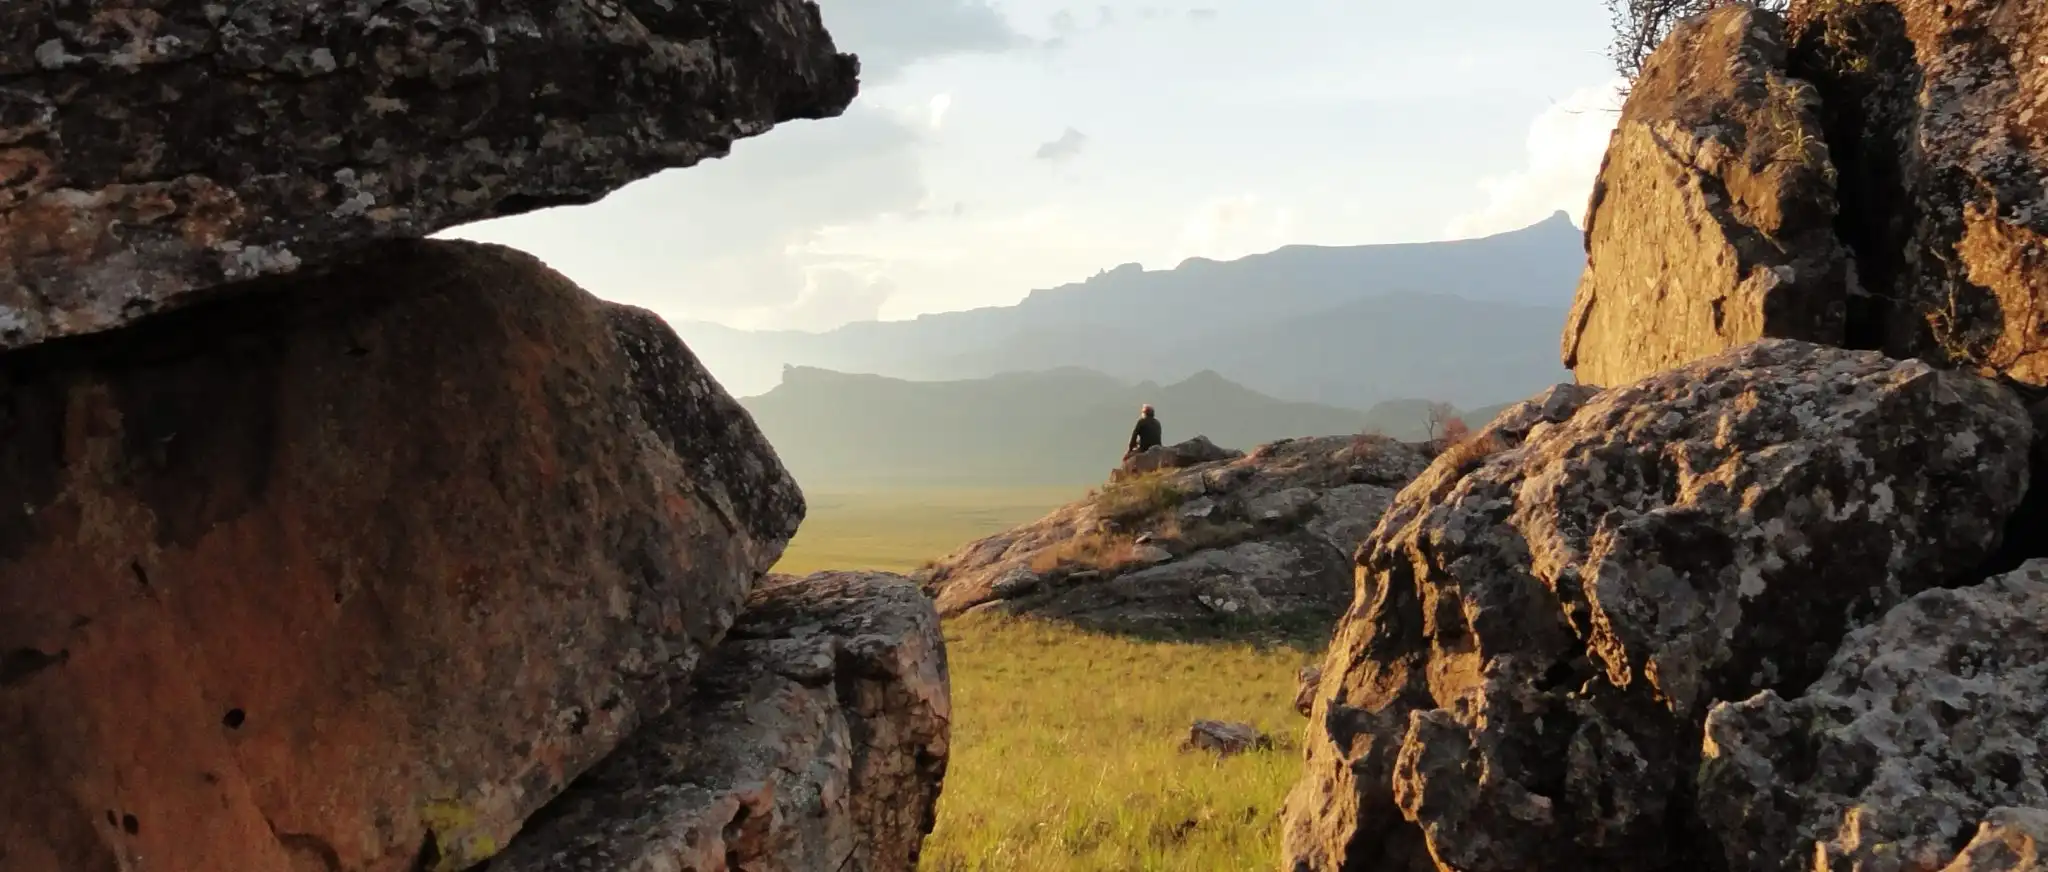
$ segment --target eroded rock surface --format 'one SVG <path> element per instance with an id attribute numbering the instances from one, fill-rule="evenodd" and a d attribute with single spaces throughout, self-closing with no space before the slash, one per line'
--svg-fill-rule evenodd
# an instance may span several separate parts
<path id="1" fill-rule="evenodd" d="M 2048 809 L 2032 808 L 2001 808 L 1993 811 L 1954 861 L 1940 872 L 2040 872 L 2048 867 Z"/>
<path id="2" fill-rule="evenodd" d="M 1043 616 L 1103 630 L 1208 634 L 1257 629 L 1326 629 L 1351 599 L 1350 555 L 1398 490 L 1428 464 L 1419 448 L 1382 437 L 1339 436 L 1277 441 L 1250 453 L 1222 452 L 1223 459 L 1127 478 L 1027 525 L 968 544 L 917 575 L 944 615 L 980 610 Z"/>
<path id="3" fill-rule="evenodd" d="M 916 868 L 923 838 L 930 831 L 949 754 L 950 701 L 944 643 L 936 612 L 914 583 L 881 573 L 826 573 L 805 578 L 775 578 L 754 593 L 733 632 L 703 668 L 687 702 L 645 729 L 557 800 L 489 868 L 489 872 L 642 872 L 649 870 L 748 870 L 752 872 L 910 872 Z"/>
<path id="4" fill-rule="evenodd" d="M 2048 384 L 2048 110 L 2048 4 L 2022 0 L 1798 0 L 1788 13 L 1794 37 L 1793 69 L 1823 93 L 1825 135 L 1839 163 L 1843 238 L 1856 250 L 1860 277 L 1870 294 L 1851 315 L 1851 338 L 1862 347 L 1881 347 L 1895 356 L 1993 368 L 2032 385 Z"/>
<path id="5" fill-rule="evenodd" d="M 1835 236 L 1835 171 L 1821 130 L 1818 97 L 1811 86 L 1785 74 L 1784 24 L 1775 14 L 1737 3 L 1678 24 L 1633 83 L 1594 189 L 1585 224 L 1589 260 L 1563 335 L 1563 360 L 1584 384 L 1617 385 L 1758 339 L 1780 337 L 1840 345 L 1844 340 L 1846 305 L 1854 281 L 1851 257 Z"/>
<path id="6" fill-rule="evenodd" d="M 1308 772 L 1288 801 L 1283 841 L 1292 870 L 1686 869 L 1706 846 L 1691 806 L 1702 724 L 1712 704 L 1769 689 L 1793 692 L 1818 678 L 1844 634 L 1923 588 L 1964 581 L 1991 553 L 2024 485 L 2032 428 L 2020 401 L 1995 382 L 1914 362 L 1784 340 L 1765 340 L 1583 400 L 1554 390 L 1551 413 L 1521 440 L 1491 427 L 1474 442 L 1494 450 L 1449 451 L 1402 494 L 1358 555 L 1358 596 L 1326 658 L 1308 729 Z"/>
<path id="7" fill-rule="evenodd" d="M 671 690 L 725 633 L 753 582 L 777 559 L 803 514 L 803 499 L 749 418 L 652 313 L 599 302 L 529 256 L 492 245 L 398 241 L 332 273 L 299 275 L 125 329 L 0 355 L 0 629 L 0 855 L 8 872 L 146 868 L 160 872 L 325 869 L 392 872 L 462 868 L 500 848 L 524 819 L 671 701 Z"/>
<path id="8" fill-rule="evenodd" d="M 1219 447 L 1205 437 L 1199 435 L 1191 439 L 1171 445 L 1162 445 L 1128 456 L 1112 475 L 1112 480 L 1145 475 L 1163 470 L 1177 469 L 1240 457 L 1242 452 Z"/>
<path id="9" fill-rule="evenodd" d="M 2031 830 L 2027 839 L 2040 839 L 2039 812 L 1994 821 L 1994 808 L 2048 808 L 2048 754 L 2043 731 L 2048 722 L 2048 561 L 2039 561 L 1975 587 L 1923 592 L 1893 609 L 1880 623 L 1857 631 L 1846 640 L 1820 680 L 1791 699 L 1768 690 L 1750 699 L 1716 705 L 1707 720 L 1699 789 L 1700 812 L 1721 840 L 1731 869 L 1890 872 L 1941 868 L 1955 857 L 1955 845 L 1990 827 L 1958 862 L 1960 870 L 1995 861 L 2011 830 Z"/>
<path id="10" fill-rule="evenodd" d="M 808 0 L 624 0 L 460 0 L 280 2 L 10 0 L 0 12 L 0 349 L 117 326 L 152 311 L 176 307 L 223 283 L 283 273 L 340 256 L 371 240 L 423 236 L 457 224 L 555 205 L 588 203 L 637 178 L 723 155 L 734 140 L 764 132 L 779 121 L 837 116 L 856 94 L 857 63 L 837 51 Z"/>

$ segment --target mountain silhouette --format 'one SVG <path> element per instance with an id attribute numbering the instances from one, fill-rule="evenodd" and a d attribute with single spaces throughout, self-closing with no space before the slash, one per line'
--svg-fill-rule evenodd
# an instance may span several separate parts
<path id="1" fill-rule="evenodd" d="M 1557 338 L 1584 260 L 1582 235 L 1562 212 L 1530 227 L 1485 238 L 1443 242 L 1340 247 L 1292 246 L 1232 261 L 1190 259 L 1171 270 L 1145 270 L 1133 263 L 1104 271 L 1084 281 L 1033 292 L 1016 305 L 928 315 L 905 321 L 857 322 L 826 332 L 742 331 L 701 322 L 680 322 L 675 328 L 728 388 L 741 397 L 772 389 L 788 365 L 929 381 L 985 378 L 1013 372 L 1082 367 L 1123 380 L 1174 383 L 1211 369 L 1272 398 L 1366 409 L 1379 402 L 1419 396 L 1472 405 L 1504 403 L 1569 377 L 1558 361 Z"/>

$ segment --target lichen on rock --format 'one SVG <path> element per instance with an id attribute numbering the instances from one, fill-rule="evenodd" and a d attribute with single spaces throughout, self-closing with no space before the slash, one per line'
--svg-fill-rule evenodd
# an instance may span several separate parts
<path id="1" fill-rule="evenodd" d="M 281 2 L 165 0 L 144 4 L 10 0 L 0 12 L 0 349 L 116 327 L 149 313 L 185 305 L 224 285 L 324 263 L 375 240 L 426 236 L 453 225 L 550 206 L 590 203 L 634 179 L 724 155 L 733 142 L 787 120 L 836 116 L 858 89 L 856 60 L 838 53 L 809 0 L 499 0 Z"/>

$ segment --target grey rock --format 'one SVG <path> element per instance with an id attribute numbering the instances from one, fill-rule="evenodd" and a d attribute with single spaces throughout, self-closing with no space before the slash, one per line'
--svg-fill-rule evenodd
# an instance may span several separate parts
<path id="1" fill-rule="evenodd" d="M 1332 623 L 1350 601 L 1349 554 L 1372 528 L 1398 488 L 1429 465 L 1420 448 L 1384 438 L 1341 436 L 1283 440 L 1251 453 L 1158 473 L 1157 487 L 1182 496 L 1177 508 L 1112 527 L 1103 525 L 1104 493 L 1058 509 L 1035 522 L 968 545 L 938 561 L 923 584 L 945 615 L 965 614 L 992 602 L 1006 602 L 1003 612 L 1056 618 L 1100 630 L 1240 633 L 1284 622 L 1288 631 Z M 1028 571 L 1045 583 L 1025 589 L 1005 583 Z"/>
<path id="2" fill-rule="evenodd" d="M 1743 701 L 1718 703 L 1707 718 L 1698 790 L 1700 812 L 1724 846 L 1731 868 L 1770 870 L 1842 869 L 1857 872 L 1895 872 L 1939 868 L 1996 808 L 2048 806 L 2048 588 L 2048 560 L 1972 587 L 1925 591 L 1892 609 L 1880 622 L 1849 635 L 1819 680 L 1794 699 L 1769 690 Z"/>
<path id="3" fill-rule="evenodd" d="M 1225 758 L 1257 750 L 1270 750 L 1274 744 L 1272 739 L 1253 725 L 1246 723 L 1199 719 L 1192 723 L 1189 733 L 1179 748 L 1184 752 L 1195 750 L 1208 751 Z"/>
<path id="4" fill-rule="evenodd" d="M 1562 358 L 1584 384 L 1615 385 L 1767 336 L 1837 344 L 1844 342 L 1846 307 L 1855 280 L 1851 256 L 1834 233 L 1836 173 L 1817 114 L 1820 100 L 1811 85 L 1787 75 L 1784 24 L 1777 15 L 1738 2 L 1680 23 L 1649 59 L 1632 86 L 1594 188 L 1586 219 L 1588 263 L 1563 335 Z"/>
<path id="5" fill-rule="evenodd" d="M 1307 773 L 1288 800 L 1283 837 L 1287 869 L 1650 870 L 1682 868 L 1694 846 L 1686 820 L 1702 723 L 1717 700 L 1802 688 L 1818 677 L 1843 636 L 1919 590 L 1960 580 L 1990 555 L 2025 482 L 2032 427 L 2018 399 L 1997 383 L 1912 361 L 1769 339 L 1599 394 L 1564 422 L 1535 428 L 1526 442 L 1444 455 L 1401 494 L 1359 554 L 1357 598 L 1332 643 L 1307 733 Z"/>
<path id="6" fill-rule="evenodd" d="M 541 813 L 489 867 L 494 872 L 646 872 L 681 869 L 713 870 L 907 872 L 916 868 L 949 759 L 950 707 L 947 663 L 937 613 L 908 580 L 879 573 L 826 573 L 806 578 L 778 580 L 756 591 L 728 639 L 706 664 L 687 704 L 648 725 Z"/>
<path id="7" fill-rule="evenodd" d="M 732 142 L 789 120 L 838 116 L 857 91 L 857 62 L 837 53 L 814 4 L 801 0 L 497 0 L 332 0 L 328 2 L 157 0 L 150 2 L 11 0 L 0 14 L 0 349 L 120 326 L 146 314 L 187 305 L 219 286 L 322 264 L 377 240 L 422 237 L 459 224 L 551 206 L 589 203 L 636 179 L 726 154 Z"/>

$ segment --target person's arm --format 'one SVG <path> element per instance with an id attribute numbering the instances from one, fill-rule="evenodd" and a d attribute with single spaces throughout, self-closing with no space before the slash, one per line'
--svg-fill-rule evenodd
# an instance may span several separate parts
<path id="1" fill-rule="evenodd" d="M 1127 447 L 1127 453 L 1136 451 L 1141 441 L 1141 435 L 1143 428 L 1143 422 L 1142 419 L 1133 427 Z"/>

